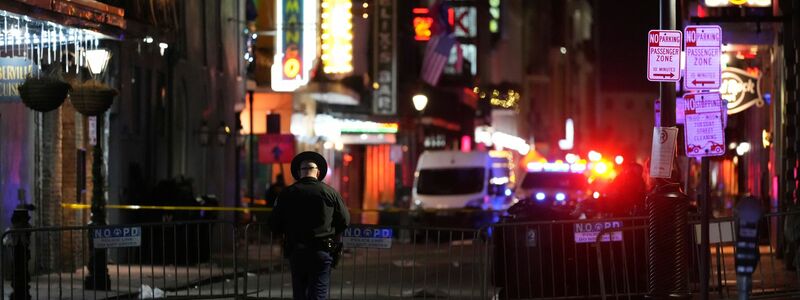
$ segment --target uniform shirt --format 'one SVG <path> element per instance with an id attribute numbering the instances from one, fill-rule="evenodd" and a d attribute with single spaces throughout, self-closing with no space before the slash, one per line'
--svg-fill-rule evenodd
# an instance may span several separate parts
<path id="1" fill-rule="evenodd" d="M 271 227 L 274 232 L 284 234 L 289 242 L 294 243 L 310 242 L 316 238 L 330 237 L 343 232 L 350 222 L 349 213 L 340 195 L 332 188 L 313 177 L 305 177 L 283 190 L 277 199 L 270 222 Z"/>

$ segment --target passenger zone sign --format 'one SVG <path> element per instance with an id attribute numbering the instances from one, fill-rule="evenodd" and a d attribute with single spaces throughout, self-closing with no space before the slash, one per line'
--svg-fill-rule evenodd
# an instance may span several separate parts
<path id="1" fill-rule="evenodd" d="M 649 81 L 666 82 L 678 82 L 681 77 L 680 68 L 682 40 L 682 32 L 677 30 L 651 30 L 648 34 L 648 56 L 647 77 Z"/>
<path id="2" fill-rule="evenodd" d="M 688 89 L 711 90 L 719 88 L 721 83 L 721 40 L 722 32 L 720 26 L 714 25 L 705 25 L 701 26 L 687 26 L 685 30 L 685 45 L 686 57 L 684 86 Z"/>

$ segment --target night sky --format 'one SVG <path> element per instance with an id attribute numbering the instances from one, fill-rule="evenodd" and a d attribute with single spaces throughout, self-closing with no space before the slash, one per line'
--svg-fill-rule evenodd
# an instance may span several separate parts
<path id="1" fill-rule="evenodd" d="M 599 5 L 595 21 L 599 28 L 599 50 L 600 80 L 601 88 L 605 91 L 657 91 L 657 83 L 652 83 L 646 80 L 647 38 L 647 32 L 652 29 L 657 29 L 659 22 L 659 0 L 599 0 L 594 3 Z"/>

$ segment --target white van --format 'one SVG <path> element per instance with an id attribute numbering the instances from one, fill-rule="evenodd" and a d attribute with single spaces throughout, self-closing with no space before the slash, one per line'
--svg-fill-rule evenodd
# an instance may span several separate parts
<path id="1" fill-rule="evenodd" d="M 417 164 L 412 192 L 412 209 L 442 209 L 465 208 L 494 209 L 506 209 L 511 203 L 510 190 L 506 185 L 508 181 L 507 174 L 498 174 L 498 176 L 506 176 L 504 181 L 494 177 L 492 173 L 500 173 L 492 170 L 493 160 L 487 152 L 433 151 L 426 151 L 420 157 Z"/>

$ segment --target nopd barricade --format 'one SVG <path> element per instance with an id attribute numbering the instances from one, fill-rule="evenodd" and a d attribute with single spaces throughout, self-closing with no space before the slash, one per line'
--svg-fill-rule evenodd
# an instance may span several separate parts
<path id="1" fill-rule="evenodd" d="M 490 227 L 491 231 L 492 258 L 488 261 L 493 286 L 500 299 L 563 298 L 601 297 L 603 291 L 620 295 L 634 295 L 643 294 L 646 290 L 646 282 L 641 274 L 646 274 L 646 231 L 643 226 L 647 220 L 643 218 L 618 218 L 581 220 L 524 222 L 499 224 Z M 596 243 L 599 235 L 603 230 L 635 228 L 635 231 L 616 232 L 599 237 L 600 241 Z M 599 264 L 600 257 L 613 263 Z"/>
<path id="2" fill-rule="evenodd" d="M 10 240 L 20 236 L 29 236 L 31 254 L 26 268 L 16 269 L 10 274 L 4 269 L 1 276 L 4 282 L 14 282 L 18 276 L 30 276 L 29 296 L 33 299 L 84 299 L 125 298 L 136 299 L 145 294 L 188 299 L 229 297 L 239 294 L 237 257 L 236 228 L 231 223 L 207 221 L 187 222 L 101 226 L 76 226 L 68 227 L 15 229 L 5 232 L 2 236 L 3 240 Z M 84 278 L 99 271 L 90 269 L 103 267 L 88 264 L 91 247 L 107 252 L 108 261 L 107 268 L 112 284 L 105 290 L 87 289 L 84 285 Z M 0 287 L 4 298 L 12 292 L 9 284 Z M 2 247 L 0 254 L 4 260 L 11 254 L 8 247 Z"/>
<path id="3" fill-rule="evenodd" d="M 416 298 L 487 299 L 485 260 L 487 248 L 485 235 L 480 230 L 397 226 L 352 225 L 343 235 L 344 250 L 337 267 L 332 270 L 329 299 L 361 299 Z M 249 297 L 268 299 L 280 298 L 290 298 L 292 293 L 290 272 L 288 262 L 284 259 L 280 239 L 271 233 L 266 224 L 249 224 L 245 231 L 247 243 L 243 263 L 249 269 L 245 289 Z"/>

